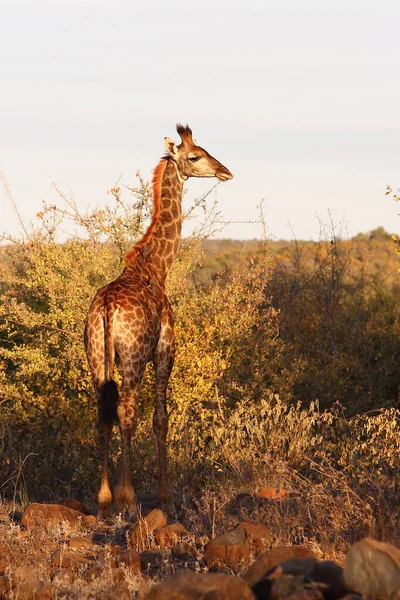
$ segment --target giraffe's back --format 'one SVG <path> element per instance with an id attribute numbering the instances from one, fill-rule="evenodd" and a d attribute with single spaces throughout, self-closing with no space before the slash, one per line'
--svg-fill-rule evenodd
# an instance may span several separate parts
<path id="1" fill-rule="evenodd" d="M 110 329 L 112 353 L 117 353 L 121 361 L 124 378 L 138 378 L 151 358 L 159 340 L 163 308 L 167 302 L 166 295 L 164 289 L 151 274 L 147 269 L 134 269 L 130 268 L 125 270 L 116 280 L 99 289 L 90 307 L 85 328 L 85 344 L 89 364 L 94 380 L 100 385 L 106 380 L 105 371 L 107 344 L 107 324 Z"/>

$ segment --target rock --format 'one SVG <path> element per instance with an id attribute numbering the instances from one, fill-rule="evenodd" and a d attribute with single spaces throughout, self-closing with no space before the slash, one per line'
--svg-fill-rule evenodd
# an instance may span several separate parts
<path id="1" fill-rule="evenodd" d="M 140 574 L 141 570 L 141 560 L 140 555 L 136 551 L 132 549 L 124 550 L 119 552 L 113 556 L 111 564 L 113 567 L 117 567 L 124 566 L 130 569 L 134 573 Z"/>
<path id="2" fill-rule="evenodd" d="M 17 510 L 12 510 L 14 511 L 10 511 L 9 516 L 11 521 L 18 523 L 21 522 L 22 517 L 23 513 L 21 511 Z"/>
<path id="3" fill-rule="evenodd" d="M 367 596 L 375 596 L 381 598 L 390 598 L 400 591 L 400 550 L 394 546 L 368 538 L 364 538 L 351 547 L 346 559 L 344 571 L 344 580 L 348 588 L 354 592 Z"/>
<path id="4" fill-rule="evenodd" d="M 274 567 L 283 562 L 296 558 L 315 558 L 315 555 L 311 549 L 303 546 L 283 546 L 281 547 L 274 547 L 261 554 L 250 567 L 246 573 L 242 576 L 246 583 L 251 587 Z"/>
<path id="5" fill-rule="evenodd" d="M 157 575 L 160 569 L 163 562 L 163 555 L 159 552 L 149 551 L 145 551 L 140 553 L 141 561 L 141 569 L 142 573 L 146 573 L 149 576 Z"/>
<path id="6" fill-rule="evenodd" d="M 205 560 L 209 569 L 227 568 L 236 568 L 240 565 L 246 566 L 267 549 L 270 547 L 273 541 L 273 536 L 267 528 L 262 525 L 243 522 L 239 524 L 236 528 L 217 538 L 211 540 L 207 546 L 205 554 Z"/>
<path id="7" fill-rule="evenodd" d="M 259 489 L 258 496 L 260 498 L 262 498 L 274 500 L 282 500 L 288 497 L 290 492 L 288 490 L 282 489 L 278 490 L 274 488 L 266 487 Z"/>
<path id="8" fill-rule="evenodd" d="M 295 593 L 307 588 L 310 582 L 314 582 L 314 587 L 319 588 L 323 591 L 323 595 L 326 600 L 337 600 L 346 594 L 346 589 L 343 578 L 343 569 L 338 565 L 332 561 L 319 561 L 314 558 L 303 559 L 296 558 L 280 564 L 268 573 L 252 587 L 253 592 L 257 599 L 274 598 L 278 598 Z"/>
<path id="9" fill-rule="evenodd" d="M 271 600 L 277 600 L 283 598 L 286 600 L 324 600 L 323 594 L 318 588 L 314 587 L 309 583 L 304 583 L 302 587 L 294 588 L 290 593 L 286 593 L 285 589 L 272 589 Z M 288 582 L 293 582 L 294 578 L 286 578 Z M 361 598 L 357 599 L 361 600 Z"/>
<path id="10" fill-rule="evenodd" d="M 72 549 L 87 549 L 91 548 L 93 544 L 91 540 L 88 538 L 74 534 L 73 534 L 69 537 L 68 544 L 69 548 Z"/>
<path id="11" fill-rule="evenodd" d="M 42 581 L 36 591 L 35 590 L 34 600 L 52 600 L 57 597 L 56 591 L 50 581 Z"/>
<path id="12" fill-rule="evenodd" d="M 124 580 L 121 580 L 114 585 L 111 589 L 107 596 L 110 600 L 116 600 L 114 599 L 123 600 L 131 600 L 132 596 L 128 583 Z"/>
<path id="13" fill-rule="evenodd" d="M 91 567 L 85 571 L 84 571 L 82 575 L 83 579 L 87 582 L 91 582 L 100 577 L 103 573 L 103 569 L 100 565 L 96 565 L 92 567 Z"/>
<path id="14" fill-rule="evenodd" d="M 129 537 L 129 542 L 131 546 L 144 545 L 150 535 L 157 529 L 165 527 L 167 523 L 167 516 L 159 509 L 154 509 L 142 520 L 137 523 Z"/>
<path id="15" fill-rule="evenodd" d="M 172 556 L 177 559 L 184 560 L 194 559 L 198 559 L 198 553 L 195 547 L 190 544 L 186 542 L 180 542 L 172 547 L 171 550 Z"/>
<path id="16" fill-rule="evenodd" d="M 9 524 L 11 521 L 11 519 L 8 513 L 6 511 L 5 513 L 5 509 L 0 503 L 0 524 Z"/>
<path id="17" fill-rule="evenodd" d="M 92 556 L 75 551 L 66 551 L 63 549 L 57 549 L 52 553 L 50 560 L 50 565 L 57 568 L 62 569 L 67 569 L 74 572 L 78 571 L 82 567 L 93 561 L 93 556 Z"/>
<path id="18" fill-rule="evenodd" d="M 6 594 L 11 590 L 11 586 L 8 580 L 7 580 L 5 576 L 0 574 L 0 598 L 6 597 Z"/>
<path id="19" fill-rule="evenodd" d="M 35 592 L 40 583 L 39 576 L 37 575 L 32 567 L 24 566 L 19 566 L 14 569 L 11 576 L 12 593 L 14 598 L 18 598 L 20 600 L 30 600 L 34 598 Z"/>
<path id="20" fill-rule="evenodd" d="M 303 575 L 291 576 L 293 575 L 284 575 L 274 581 L 270 591 L 270 595 L 271 599 L 289 598 L 292 600 L 298 599 L 305 600 L 323 600 L 323 595 L 314 582 L 309 581 L 307 577 Z M 265 595 L 260 597 L 264 599 Z"/>
<path id="21" fill-rule="evenodd" d="M 94 595 L 90 594 L 83 597 L 94 598 L 97 600 L 129 600 L 133 597 L 129 585 L 125 579 L 115 582 L 107 591 L 102 592 L 98 592 Z"/>
<path id="22" fill-rule="evenodd" d="M 111 579 L 113 583 L 119 582 L 120 581 L 124 581 L 126 578 L 126 572 L 124 568 L 118 567 L 117 568 L 113 568 L 111 572 Z"/>
<path id="23" fill-rule="evenodd" d="M 97 521 L 94 516 L 85 516 L 80 512 L 65 506 L 59 505 L 32 503 L 25 509 L 21 520 L 24 525 L 30 528 L 33 528 L 38 526 L 55 525 L 66 522 L 72 525 L 77 525 L 81 524 L 84 527 L 88 528 Z"/>
<path id="24" fill-rule="evenodd" d="M 13 588 L 17 586 L 22 583 L 28 584 L 35 589 L 39 585 L 40 581 L 37 574 L 33 568 L 28 566 L 19 566 L 14 569 L 11 576 L 11 583 Z"/>
<path id="25" fill-rule="evenodd" d="M 254 598 L 254 595 L 248 596 L 247 589 L 244 593 L 243 590 L 228 589 L 229 590 L 214 589 L 207 592 L 200 598 L 203 600 L 232 600 L 233 596 L 230 594 L 235 593 L 234 599 L 243 599 Z"/>
<path id="26" fill-rule="evenodd" d="M 82 513 L 84 515 L 89 517 L 90 513 L 87 509 L 81 502 L 76 500 L 72 498 L 67 498 L 60 502 L 60 505 L 67 507 Z"/>
<path id="27" fill-rule="evenodd" d="M 74 579 L 74 575 L 69 569 L 63 568 L 54 573 L 51 579 L 52 583 L 56 586 L 64 587 L 65 586 L 71 585 Z"/>
<path id="28" fill-rule="evenodd" d="M 8 561 L 5 553 L 1 552 L 0 555 L 0 573 L 5 571 L 6 568 L 8 564 Z"/>
<path id="29" fill-rule="evenodd" d="M 55 567 L 59 569 L 70 569 L 74 562 L 70 554 L 65 552 L 65 550 L 57 549 L 52 554 L 50 558 L 50 566 Z"/>
<path id="30" fill-rule="evenodd" d="M 184 535 L 191 535 L 183 525 L 178 523 L 175 523 L 161 528 L 156 530 L 154 536 L 157 543 L 162 547 L 168 547 L 170 548 L 180 541 Z"/>
<path id="31" fill-rule="evenodd" d="M 20 505 L 15 502 L 14 500 L 10 500 L 10 501 L 5 500 L 5 502 L 3 505 L 4 509 L 9 513 L 11 513 L 20 510 Z"/>
<path id="32" fill-rule="evenodd" d="M 254 597 L 250 589 L 247 585 L 241 578 L 231 575 L 211 573 L 202 574 L 198 574 L 188 571 L 181 571 L 176 575 L 159 584 L 155 585 L 146 596 L 144 600 L 229 600 L 233 599 L 238 600 L 254 600 Z"/>
<path id="33" fill-rule="evenodd" d="M 107 534 L 103 532 L 96 531 L 91 534 L 90 539 L 92 543 L 92 544 L 100 546 L 106 544 L 109 538 Z"/>

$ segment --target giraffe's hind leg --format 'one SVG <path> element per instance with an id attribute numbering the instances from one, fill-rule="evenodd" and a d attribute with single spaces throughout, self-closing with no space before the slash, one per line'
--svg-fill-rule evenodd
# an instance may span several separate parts
<path id="1" fill-rule="evenodd" d="M 141 385 L 141 377 L 131 381 L 127 378 L 125 378 L 120 401 L 117 410 L 121 439 L 121 452 L 119 470 L 119 477 L 117 485 L 114 491 L 114 501 L 118 513 L 127 510 L 130 514 L 136 511 L 136 501 L 131 472 L 131 440 L 135 427 L 135 406 L 138 399 Z"/>
<path id="2" fill-rule="evenodd" d="M 163 323 L 160 338 L 153 359 L 155 373 L 156 395 L 156 403 L 153 418 L 153 431 L 156 438 L 158 449 L 159 482 L 158 493 L 158 499 L 162 509 L 166 511 L 170 516 L 175 516 L 175 509 L 169 484 L 167 462 L 167 442 L 168 422 L 167 399 L 167 388 L 170 375 L 174 364 L 175 348 L 175 341 L 173 327 L 172 313 L 171 312 Z"/>
<path id="3" fill-rule="evenodd" d="M 112 495 L 109 480 L 109 447 L 112 430 L 116 415 L 116 407 L 118 400 L 118 391 L 114 381 L 105 382 L 104 353 L 104 325 L 102 316 L 103 296 L 99 293 L 94 301 L 90 310 L 85 328 L 84 341 L 89 366 L 96 395 L 98 411 L 96 424 L 101 455 L 101 481 L 98 496 L 98 518 L 103 519 L 109 515 L 112 499 Z"/>
<path id="4" fill-rule="evenodd" d="M 112 495 L 109 482 L 109 446 L 112 430 L 116 416 L 116 409 L 118 401 L 118 390 L 115 382 L 111 380 L 100 387 L 97 394 L 98 400 L 98 409 L 97 424 L 98 434 L 102 457 L 101 480 L 100 488 L 98 494 L 98 518 L 103 519 L 109 516 L 112 499 Z"/>

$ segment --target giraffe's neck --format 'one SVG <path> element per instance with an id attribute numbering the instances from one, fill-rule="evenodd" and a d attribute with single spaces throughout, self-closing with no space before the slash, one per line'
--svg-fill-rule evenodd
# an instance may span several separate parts
<path id="1" fill-rule="evenodd" d="M 151 237 L 148 262 L 153 265 L 161 281 L 163 282 L 172 264 L 178 247 L 181 233 L 182 217 L 182 210 L 181 206 L 183 187 L 183 181 L 179 176 L 176 165 L 173 160 L 169 159 L 163 174 L 161 185 L 161 190 L 160 213 Z"/>
<path id="2" fill-rule="evenodd" d="M 164 281 L 174 259 L 178 246 L 181 232 L 182 218 L 182 210 L 181 206 L 184 181 L 179 175 L 175 162 L 171 159 L 162 159 L 154 171 L 153 186 L 153 200 L 154 204 L 152 220 L 145 234 L 127 255 L 124 262 L 129 266 L 137 258 L 139 253 L 143 253 L 144 260 L 153 267 L 160 282 Z"/>

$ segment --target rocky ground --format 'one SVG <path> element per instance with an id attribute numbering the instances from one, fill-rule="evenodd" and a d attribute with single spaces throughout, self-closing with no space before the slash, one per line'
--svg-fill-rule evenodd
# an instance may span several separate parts
<path id="1" fill-rule="evenodd" d="M 77 500 L 69 499 L 60 504 L 29 504 L 22 513 L 12 503 L 0 505 L 0 598 L 47 600 L 59 598 L 104 600 L 111 599 L 185 600 L 270 599 L 287 598 L 291 600 L 333 600 L 343 598 L 400 598 L 400 549 L 366 537 L 353 545 L 341 564 L 327 558 L 318 546 L 304 545 L 283 546 L 265 525 L 240 520 L 221 536 L 211 538 L 190 532 L 181 523 L 168 522 L 165 514 L 160 509 L 152 509 L 132 522 L 117 517 L 100 523 Z"/>

